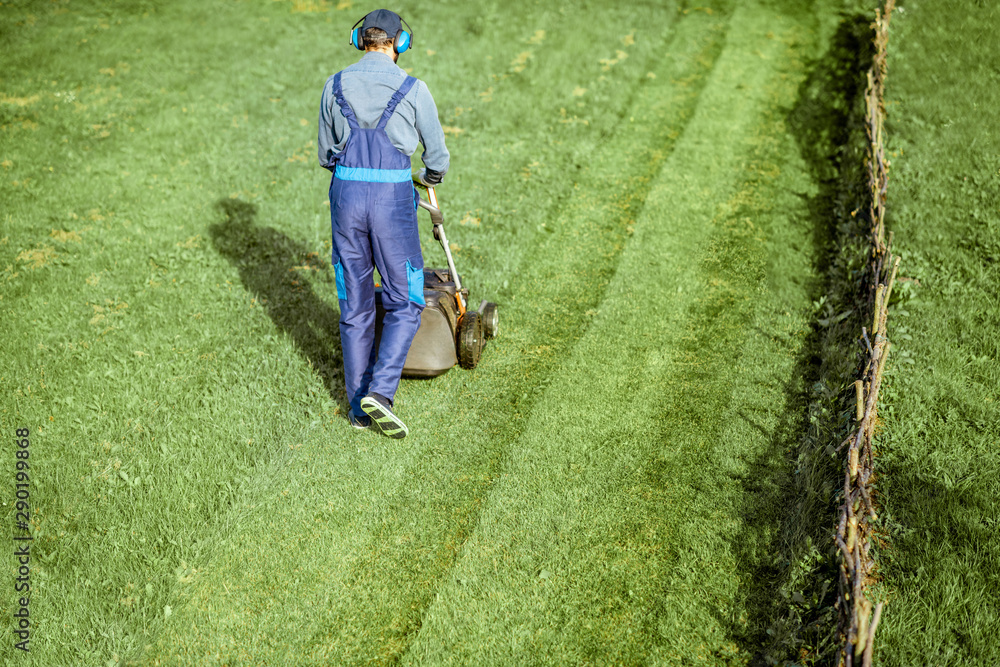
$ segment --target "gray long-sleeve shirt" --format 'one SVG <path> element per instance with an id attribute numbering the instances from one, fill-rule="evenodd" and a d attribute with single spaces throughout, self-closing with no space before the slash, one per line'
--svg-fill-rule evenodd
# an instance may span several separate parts
<path id="1" fill-rule="evenodd" d="M 434 101 L 424 82 L 419 80 L 401 101 L 386 126 L 386 134 L 397 149 L 409 156 L 415 152 L 418 142 L 424 145 L 422 158 L 426 168 L 443 174 L 448 170 L 450 158 Z M 343 94 L 362 127 L 369 128 L 377 124 L 391 97 L 403 82 L 408 74 L 395 64 L 390 56 L 379 52 L 369 51 L 356 63 L 342 70 L 341 83 Z M 332 160 L 344 147 L 350 128 L 333 94 L 333 75 L 327 80 L 323 90 L 319 116 L 318 157 L 321 165 L 328 168 Z"/>

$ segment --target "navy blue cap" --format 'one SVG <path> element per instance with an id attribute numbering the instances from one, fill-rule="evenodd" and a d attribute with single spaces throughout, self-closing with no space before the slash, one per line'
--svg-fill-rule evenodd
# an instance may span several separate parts
<path id="1" fill-rule="evenodd" d="M 402 28 L 401 19 L 399 15 L 387 9 L 379 9 L 371 12 L 365 16 L 361 31 L 362 33 L 369 28 L 378 28 L 383 30 L 387 35 L 392 40 Z"/>

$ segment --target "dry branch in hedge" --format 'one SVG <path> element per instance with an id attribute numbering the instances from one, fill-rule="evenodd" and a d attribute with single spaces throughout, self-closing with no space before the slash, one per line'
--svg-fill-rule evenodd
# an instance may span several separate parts
<path id="1" fill-rule="evenodd" d="M 862 327 L 860 342 L 862 346 L 863 363 L 860 377 L 855 381 L 856 403 L 855 428 L 839 448 L 847 447 L 842 506 L 835 539 L 840 551 L 838 617 L 841 651 L 840 664 L 849 667 L 859 663 L 865 667 L 871 665 L 874 637 L 883 609 L 883 602 L 872 605 L 864 593 L 872 581 L 875 563 L 870 555 L 872 524 L 877 517 L 871 486 L 874 480 L 872 438 L 877 420 L 878 398 L 890 345 L 886 330 L 887 310 L 899 263 L 891 254 L 892 234 L 885 236 L 885 219 L 888 163 L 884 148 L 884 89 L 889 23 L 895 0 L 887 0 L 883 11 L 876 10 L 873 66 L 868 71 L 865 97 L 868 152 L 866 159 L 869 184 L 870 257 L 865 284 L 871 316 L 871 328 Z"/>

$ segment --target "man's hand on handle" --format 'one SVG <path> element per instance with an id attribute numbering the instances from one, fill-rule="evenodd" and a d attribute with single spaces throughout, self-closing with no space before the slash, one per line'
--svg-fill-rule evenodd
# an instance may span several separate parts
<path id="1" fill-rule="evenodd" d="M 441 183 L 442 179 L 442 173 L 422 167 L 417 176 L 418 182 L 425 187 L 430 188 L 435 187 Z"/>

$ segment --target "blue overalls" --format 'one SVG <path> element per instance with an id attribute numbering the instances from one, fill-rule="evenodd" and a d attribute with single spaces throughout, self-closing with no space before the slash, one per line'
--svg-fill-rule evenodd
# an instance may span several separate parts
<path id="1" fill-rule="evenodd" d="M 410 158 L 392 144 L 385 131 L 386 124 L 399 103 L 415 83 L 415 78 L 408 76 L 391 98 L 375 128 L 361 128 L 353 111 L 344 99 L 339 74 L 335 75 L 333 93 L 351 130 L 345 145 L 338 155 L 329 193 L 332 219 L 333 260 L 340 311 L 340 327 L 347 396 L 355 416 L 363 416 L 359 401 L 369 393 L 376 393 L 392 401 L 396 392 L 409 348 L 419 326 L 424 303 L 423 290 L 423 264 L 417 221 L 418 196 L 412 183 Z M 382 302 L 385 312 L 379 348 L 374 348 L 375 316 L 373 261 L 382 278 Z"/>

